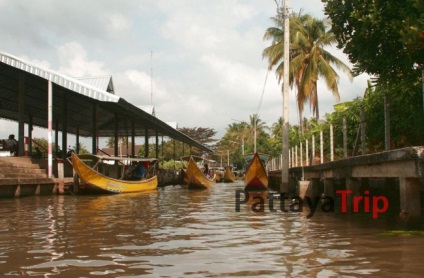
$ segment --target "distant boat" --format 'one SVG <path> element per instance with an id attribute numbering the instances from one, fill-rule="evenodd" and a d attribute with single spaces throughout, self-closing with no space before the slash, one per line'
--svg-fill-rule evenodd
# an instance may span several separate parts
<path id="1" fill-rule="evenodd" d="M 223 180 L 224 178 L 224 182 L 229 183 L 234 182 L 236 178 L 235 177 L 234 173 L 232 169 L 232 167 L 225 167 L 224 175 Z"/>
<path id="2" fill-rule="evenodd" d="M 74 191 L 79 191 L 80 189 L 84 189 L 90 192 L 105 193 L 127 193 L 148 191 L 156 189 L 158 184 L 157 174 L 149 174 L 152 176 L 145 179 L 135 180 L 129 180 L 119 179 L 118 176 L 125 176 L 119 174 L 118 169 L 124 169 L 124 162 L 141 162 L 153 164 L 158 161 L 156 159 L 136 158 L 100 156 L 89 154 L 78 154 L 72 153 L 70 160 L 77 176 L 74 176 Z M 116 165 L 107 164 L 107 161 L 117 161 L 122 164 L 120 168 Z M 104 174 L 101 172 L 114 172 L 116 177 L 111 177 Z M 154 166 L 149 169 L 154 169 Z"/>
<path id="3" fill-rule="evenodd" d="M 223 167 L 212 167 L 213 170 L 215 174 L 215 182 L 218 183 L 224 182 L 224 173 L 225 171 Z"/>
<path id="4" fill-rule="evenodd" d="M 183 161 L 188 161 L 187 169 L 184 170 L 184 178 L 185 182 L 188 186 L 189 189 L 208 189 L 215 184 L 216 173 L 211 169 L 213 168 L 211 164 L 215 164 L 215 161 L 205 159 L 201 157 L 195 156 L 187 156 L 180 159 Z M 202 165 L 207 168 L 201 169 L 196 162 L 202 162 Z M 211 171 L 208 170 L 210 166 Z"/>
<path id="5" fill-rule="evenodd" d="M 245 186 L 245 190 L 255 191 L 256 190 L 268 190 L 268 178 L 266 170 L 265 165 L 269 158 L 269 155 L 264 154 L 260 154 L 256 152 L 257 153 L 245 155 L 245 159 L 248 165 L 245 175 L 244 182 Z"/>

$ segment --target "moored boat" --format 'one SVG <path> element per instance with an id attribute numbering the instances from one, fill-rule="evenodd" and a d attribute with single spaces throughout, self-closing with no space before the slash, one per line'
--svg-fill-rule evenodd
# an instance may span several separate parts
<path id="1" fill-rule="evenodd" d="M 258 190 L 268 190 L 268 178 L 267 173 L 265 167 L 266 162 L 269 158 L 269 156 L 265 154 L 261 154 L 257 153 L 246 155 L 245 159 L 248 164 L 245 175 L 244 182 L 245 186 L 245 190 L 255 191 Z"/>
<path id="2" fill-rule="evenodd" d="M 207 189 L 215 184 L 215 179 L 216 175 L 213 170 L 209 173 L 209 165 L 216 162 L 211 160 L 207 160 L 203 158 L 195 156 L 188 156 L 180 158 L 183 160 L 188 161 L 187 169 L 185 169 L 185 178 L 187 182 L 189 189 Z M 195 161 L 202 162 L 204 166 L 203 171 Z"/>
<path id="3" fill-rule="evenodd" d="M 133 180 L 128 180 L 124 179 L 124 173 L 120 174 L 116 167 L 107 167 L 111 165 L 106 163 L 106 162 L 110 161 L 122 163 L 122 167 L 118 168 L 124 170 L 125 168 L 123 162 L 130 163 L 148 163 L 152 166 L 148 169 L 154 169 L 154 165 L 157 160 L 153 159 L 130 158 L 120 157 L 100 156 L 89 154 L 78 154 L 72 153 L 70 160 L 76 175 L 74 178 L 74 190 L 76 194 L 81 189 L 85 189 L 90 192 L 105 193 L 127 193 L 148 191 L 156 189 L 158 184 L 158 180 L 155 173 L 147 172 L 145 178 L 138 177 Z M 112 172 L 115 173 L 115 177 L 112 177 Z M 107 171 L 110 175 L 106 175 Z"/>
<path id="4" fill-rule="evenodd" d="M 224 182 L 229 183 L 233 182 L 235 181 L 235 177 L 232 167 L 228 166 L 226 167 L 225 168 L 224 175 L 223 180 L 224 178 Z"/>

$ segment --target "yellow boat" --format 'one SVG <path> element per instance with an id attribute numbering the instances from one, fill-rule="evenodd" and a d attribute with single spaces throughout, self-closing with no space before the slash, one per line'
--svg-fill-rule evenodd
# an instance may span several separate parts
<path id="1" fill-rule="evenodd" d="M 187 157 L 182 157 L 181 160 L 188 160 L 188 165 L 185 171 L 186 178 L 189 189 L 207 189 L 214 185 L 215 181 L 216 175 L 212 169 L 212 172 L 204 173 L 199 167 L 195 160 L 204 162 L 203 166 L 204 164 L 207 168 L 212 163 L 216 163 L 211 160 L 207 160 L 203 158 L 194 156 L 189 156 Z"/>
<path id="2" fill-rule="evenodd" d="M 224 182 L 229 183 L 234 182 L 235 180 L 235 176 L 233 170 L 232 172 L 232 167 L 225 167 L 224 178 L 223 176 Z"/>
<path id="3" fill-rule="evenodd" d="M 128 163 L 137 162 L 149 162 L 153 164 L 158 160 L 152 159 L 126 158 L 120 157 L 99 156 L 88 154 L 80 154 L 78 155 L 72 152 L 70 160 L 77 176 L 74 176 L 74 191 L 79 191 L 80 188 L 99 193 L 127 193 L 148 191 L 156 189 L 158 184 L 157 175 L 153 173 L 147 174 L 148 178 L 139 180 L 128 180 L 118 179 L 119 176 L 123 177 L 124 175 L 119 174 L 119 171 L 115 171 L 118 165 L 104 163 L 110 161 L 118 161 L 122 163 L 124 161 Z M 104 175 L 102 172 L 115 173 L 116 178 Z M 154 169 L 156 165 L 152 165 L 149 169 Z M 125 168 L 123 164 L 119 169 L 122 170 Z"/>
<path id="4" fill-rule="evenodd" d="M 245 190 L 257 191 L 255 190 L 268 190 L 268 178 L 266 170 L 264 165 L 269 158 L 269 156 L 265 154 L 261 154 L 257 153 L 246 155 L 245 159 L 248 164 L 244 180 Z"/>

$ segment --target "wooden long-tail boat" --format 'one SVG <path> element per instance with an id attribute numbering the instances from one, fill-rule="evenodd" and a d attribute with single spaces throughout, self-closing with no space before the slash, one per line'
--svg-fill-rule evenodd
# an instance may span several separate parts
<path id="1" fill-rule="evenodd" d="M 204 165 L 210 165 L 206 163 L 214 163 L 214 161 L 205 159 L 200 157 L 192 156 L 188 156 L 180 158 L 183 160 L 188 161 L 187 169 L 185 171 L 185 178 L 187 182 L 189 189 L 208 189 L 215 184 L 215 179 L 216 175 L 214 172 L 210 173 L 206 173 L 200 169 L 198 165 L 195 160 L 205 162 Z"/>
<path id="2" fill-rule="evenodd" d="M 224 175 L 223 180 L 224 178 L 224 182 L 229 183 L 234 182 L 235 180 L 235 176 L 233 170 L 232 172 L 232 167 L 225 167 Z"/>
<path id="3" fill-rule="evenodd" d="M 245 159 L 248 164 L 244 180 L 245 190 L 255 191 L 260 190 L 268 190 L 268 178 L 265 166 L 266 161 L 269 159 L 269 156 L 265 154 L 261 154 L 257 153 L 246 155 Z"/>
<path id="4" fill-rule="evenodd" d="M 121 157 L 100 156 L 89 154 L 78 154 L 72 153 L 71 156 L 70 161 L 77 176 L 74 176 L 74 191 L 78 191 L 81 189 L 85 189 L 90 192 L 103 193 L 127 193 L 148 191 L 156 189 L 158 184 L 157 174 L 148 172 L 147 178 L 136 180 L 125 180 L 108 176 L 102 173 L 100 168 L 107 168 L 108 163 L 101 167 L 105 161 L 118 161 L 123 162 L 123 161 L 132 163 L 147 162 L 153 164 L 158 160 L 154 159 L 129 158 Z M 155 169 L 154 164 L 149 169 Z"/>

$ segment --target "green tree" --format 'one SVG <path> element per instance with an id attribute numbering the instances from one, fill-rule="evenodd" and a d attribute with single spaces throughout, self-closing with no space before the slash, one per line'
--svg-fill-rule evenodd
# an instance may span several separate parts
<path id="1" fill-rule="evenodd" d="M 339 76 L 333 66 L 347 74 L 349 78 L 353 78 L 351 72 L 348 66 L 324 48 L 333 45 L 336 41 L 336 37 L 330 30 L 330 24 L 327 19 L 321 20 L 316 19 L 307 14 L 303 15 L 300 13 L 292 13 L 290 16 L 290 53 L 284 53 L 284 22 L 282 16 L 277 16 L 272 18 L 276 26 L 268 28 L 265 33 L 264 39 L 272 41 L 271 45 L 263 50 L 263 57 L 268 58 L 269 70 L 276 66 L 276 73 L 280 82 L 284 74 L 284 55 L 290 55 L 290 65 L 289 82 L 291 87 L 295 86 L 297 90 L 297 100 L 300 119 L 301 119 L 305 102 L 309 102 L 314 115 L 318 120 L 319 112 L 317 84 L 319 77 L 323 78 L 327 86 L 337 100 L 339 100 L 339 91 L 337 83 Z"/>
<path id="2" fill-rule="evenodd" d="M 114 148 L 115 142 L 115 138 L 113 137 L 108 137 L 106 142 L 106 146 L 109 148 Z M 118 141 L 125 145 L 132 143 L 130 142 L 129 142 L 127 137 L 118 137 Z"/>
<path id="3" fill-rule="evenodd" d="M 350 60 L 355 66 L 355 72 L 366 72 L 379 77 L 387 81 L 401 79 L 413 75 L 419 74 L 424 64 L 424 2 L 420 0 L 364 0 L 360 1 L 346 0 L 341 4 L 339 0 L 323 0 L 325 7 L 325 12 L 332 21 L 332 31 L 337 37 L 338 47 L 343 48 Z"/>

